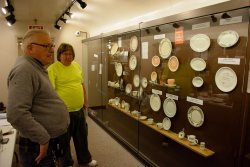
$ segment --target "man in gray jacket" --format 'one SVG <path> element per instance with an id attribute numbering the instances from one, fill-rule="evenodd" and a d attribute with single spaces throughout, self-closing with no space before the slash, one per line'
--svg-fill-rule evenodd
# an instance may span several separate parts
<path id="1" fill-rule="evenodd" d="M 66 133 L 69 123 L 69 115 L 66 107 L 53 88 L 49 80 L 45 66 L 52 62 L 54 53 L 54 45 L 51 40 L 49 33 L 43 30 L 34 30 L 27 32 L 23 39 L 22 49 L 24 53 L 24 56 L 20 56 L 10 72 L 8 79 L 8 88 L 7 119 L 11 124 L 15 128 L 19 131 L 20 136 L 19 145 L 19 152 L 24 166 L 27 167 L 35 166 L 39 164 L 39 166 L 53 166 L 55 157 L 59 156 L 63 157 L 63 151 L 64 141 L 67 137 Z"/>

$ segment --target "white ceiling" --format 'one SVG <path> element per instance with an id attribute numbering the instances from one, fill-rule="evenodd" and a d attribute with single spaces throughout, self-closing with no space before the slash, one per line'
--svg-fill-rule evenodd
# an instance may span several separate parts
<path id="1" fill-rule="evenodd" d="M 71 11 L 76 17 L 69 20 L 67 24 L 71 24 L 80 27 L 94 35 L 97 35 L 98 33 L 105 32 L 120 28 L 125 26 L 129 26 L 133 24 L 137 24 L 142 21 L 150 20 L 178 13 L 179 12 L 213 4 L 225 1 L 229 1 L 227 0 L 156 0 L 85 0 L 88 6 L 84 9 L 82 9 L 77 2 L 72 6 Z M 17 22 L 13 25 L 18 27 L 18 24 L 26 25 L 26 27 L 31 24 L 35 24 L 34 20 L 37 19 L 37 24 L 42 25 L 49 25 L 53 27 L 55 22 L 58 18 L 67 8 L 71 4 L 71 0 L 10 0 L 13 5 L 15 10 L 14 12 Z M 5 0 L 0 0 L 0 7 L 5 6 L 4 3 Z M 5 16 L 1 12 L 0 19 L 3 20 Z M 59 24 L 63 26 L 64 23 L 60 22 Z"/>

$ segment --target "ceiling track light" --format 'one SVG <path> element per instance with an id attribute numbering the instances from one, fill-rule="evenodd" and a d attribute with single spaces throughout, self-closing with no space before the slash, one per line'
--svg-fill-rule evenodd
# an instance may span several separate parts
<path id="1" fill-rule="evenodd" d="M 67 19 L 61 17 L 60 19 L 62 22 L 67 23 Z"/>
<path id="2" fill-rule="evenodd" d="M 12 26 L 16 21 L 15 17 L 13 13 L 11 13 L 11 14 L 6 17 L 5 17 L 7 21 L 7 24 L 10 26 Z"/>
<path id="3" fill-rule="evenodd" d="M 150 34 L 150 30 L 148 29 L 145 30 L 147 34 Z"/>
<path id="4" fill-rule="evenodd" d="M 211 15 L 212 22 L 217 22 L 217 18 L 213 15 Z"/>
<path id="5" fill-rule="evenodd" d="M 7 6 L 3 7 L 2 8 L 2 12 L 5 14 L 9 13 L 9 15 L 4 18 L 7 20 L 7 24 L 10 26 L 12 26 L 16 21 L 15 17 L 13 11 L 14 13 L 14 8 L 10 1 L 11 0 L 6 0 L 6 2 Z"/>
<path id="6" fill-rule="evenodd" d="M 161 32 L 161 29 L 159 27 L 155 27 L 155 28 L 157 32 Z"/>
<path id="7" fill-rule="evenodd" d="M 177 29 L 178 27 L 179 29 L 180 25 L 176 23 L 172 23 L 174 24 L 172 26 Z"/>
<path id="8" fill-rule="evenodd" d="M 8 5 L 4 7 L 2 7 L 2 12 L 5 14 L 10 13 L 14 11 L 14 7 L 12 5 Z"/>
<path id="9" fill-rule="evenodd" d="M 221 17 L 223 19 L 228 19 L 232 17 L 227 13 L 223 13 Z"/>
<path id="10" fill-rule="evenodd" d="M 62 27 L 57 24 L 59 23 L 57 23 L 53 26 L 57 29 L 60 30 L 61 28 Z"/>
<path id="11" fill-rule="evenodd" d="M 83 10 L 87 5 L 85 1 L 84 3 L 82 0 L 76 0 L 80 5 Z"/>
<path id="12" fill-rule="evenodd" d="M 68 11 L 66 11 L 65 14 L 69 16 L 71 18 L 72 17 L 72 13 L 71 13 Z"/>
<path id="13" fill-rule="evenodd" d="M 72 13 L 69 12 L 71 7 L 72 7 L 75 2 L 78 2 L 82 8 L 83 9 L 87 6 L 86 2 L 84 2 L 81 0 L 72 0 L 72 1 L 65 11 L 60 15 L 56 21 L 54 27 L 58 29 L 61 29 L 61 26 L 58 26 L 58 21 L 63 21 L 65 24 L 67 21 L 68 20 L 64 18 L 64 16 L 65 14 L 69 16 L 70 18 L 72 17 Z"/>

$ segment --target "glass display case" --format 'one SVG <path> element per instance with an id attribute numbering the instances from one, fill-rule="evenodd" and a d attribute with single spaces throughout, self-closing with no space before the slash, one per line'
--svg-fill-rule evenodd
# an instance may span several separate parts
<path id="1" fill-rule="evenodd" d="M 238 166 L 243 164 L 242 158 L 244 143 L 243 131 L 246 126 L 247 100 L 246 89 L 249 64 L 248 48 L 249 20 L 249 7 L 239 9 L 214 13 L 197 17 L 173 21 L 151 26 L 141 24 L 139 29 L 99 37 L 98 39 L 82 41 L 84 45 L 88 44 L 88 50 L 95 50 L 87 54 L 92 57 L 94 53 L 102 53 L 98 57 L 102 65 L 97 65 L 101 68 L 101 79 L 100 95 L 101 101 L 100 106 L 101 110 L 97 110 L 94 105 L 90 116 L 95 119 L 115 137 L 137 156 L 150 166 Z M 95 61 L 91 58 L 88 63 L 90 70 Z M 90 95 L 92 90 L 88 90 Z"/>

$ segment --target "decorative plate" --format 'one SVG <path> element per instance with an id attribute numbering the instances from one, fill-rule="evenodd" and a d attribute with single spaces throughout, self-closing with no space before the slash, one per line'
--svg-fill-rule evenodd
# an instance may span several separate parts
<path id="1" fill-rule="evenodd" d="M 133 52 L 135 52 L 138 46 L 138 40 L 137 36 L 132 36 L 130 39 L 130 50 Z"/>
<path id="2" fill-rule="evenodd" d="M 120 63 L 115 63 L 115 70 L 118 77 L 120 77 L 121 76 L 123 71 L 122 64 Z"/>
<path id="3" fill-rule="evenodd" d="M 215 82 L 217 86 L 221 91 L 225 92 L 229 92 L 231 91 L 236 87 L 237 83 L 237 76 L 236 74 L 231 68 L 227 67 L 221 67 L 216 73 L 215 78 Z"/>
<path id="4" fill-rule="evenodd" d="M 225 47 L 230 47 L 234 45 L 238 42 L 239 38 L 239 36 L 237 32 L 232 30 L 228 30 L 228 31 L 221 32 L 217 39 L 217 43 L 222 47 L 227 48 Z"/>
<path id="5" fill-rule="evenodd" d="M 156 81 L 157 79 L 157 74 L 154 70 L 151 74 L 151 79 L 152 81 Z"/>
<path id="6" fill-rule="evenodd" d="M 171 120 L 167 117 L 166 116 L 163 120 L 162 124 L 164 129 L 165 130 L 169 130 L 171 126 Z"/>
<path id="7" fill-rule="evenodd" d="M 172 46 L 171 41 L 167 38 L 163 38 L 165 39 L 162 39 L 159 45 L 159 50 L 160 56 L 164 59 L 168 58 L 170 55 L 172 50 Z"/>
<path id="8" fill-rule="evenodd" d="M 130 94 L 132 90 L 132 84 L 128 83 L 125 88 L 125 92 L 128 94 Z"/>
<path id="9" fill-rule="evenodd" d="M 111 48 L 110 54 L 113 55 L 117 52 L 118 48 L 118 44 L 117 43 L 113 43 L 112 47 Z"/>
<path id="10" fill-rule="evenodd" d="M 199 127 L 202 126 L 203 122 L 204 124 L 204 115 L 202 109 L 197 106 L 191 106 L 188 111 L 187 118 L 188 116 L 188 120 L 191 125 L 195 127 Z"/>
<path id="11" fill-rule="evenodd" d="M 144 88 L 146 88 L 148 84 L 147 78 L 145 77 L 144 76 L 141 80 L 141 86 Z"/>
<path id="12" fill-rule="evenodd" d="M 190 47 L 191 47 L 193 51 L 198 52 L 203 52 L 207 50 L 210 46 L 210 38 L 205 34 L 197 34 L 193 36 L 190 40 Z"/>
<path id="13" fill-rule="evenodd" d="M 137 59 L 135 55 L 131 55 L 129 59 L 129 66 L 130 70 L 134 70 L 136 68 L 137 64 Z"/>
<path id="14" fill-rule="evenodd" d="M 204 82 L 202 78 L 198 76 L 197 76 L 192 79 L 192 83 L 194 87 L 201 87 L 202 86 Z"/>
<path id="15" fill-rule="evenodd" d="M 174 72 L 178 70 L 179 65 L 179 61 L 177 57 L 175 56 L 171 56 L 168 62 L 168 66 L 170 70 L 170 71 Z"/>
<path id="16" fill-rule="evenodd" d="M 154 57 L 153 55 L 152 61 L 152 65 L 155 67 L 159 66 L 160 62 L 160 57 L 156 55 Z"/>
<path id="17" fill-rule="evenodd" d="M 157 112 L 157 110 L 158 112 L 161 107 L 161 103 L 160 96 L 156 94 L 152 94 L 150 97 L 150 105 L 153 111 Z"/>
<path id="18" fill-rule="evenodd" d="M 206 62 L 201 58 L 195 57 L 197 58 L 193 58 L 190 63 L 191 68 L 196 71 L 203 71 L 206 67 Z"/>
<path id="19" fill-rule="evenodd" d="M 139 75 L 136 74 L 135 76 L 134 74 L 133 83 L 135 87 L 139 87 L 140 83 Z"/>
<path id="20" fill-rule="evenodd" d="M 165 113 L 167 117 L 171 118 L 175 116 L 176 112 L 177 109 L 176 104 L 174 100 L 170 98 L 166 98 L 164 101 L 163 105 L 164 113 Z"/>

